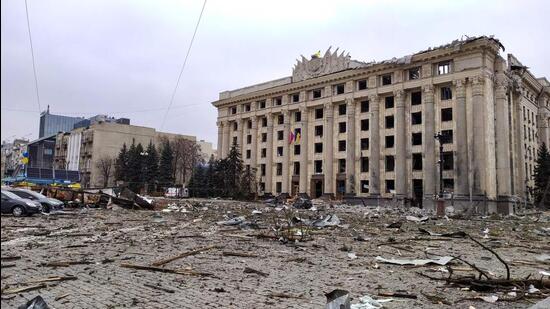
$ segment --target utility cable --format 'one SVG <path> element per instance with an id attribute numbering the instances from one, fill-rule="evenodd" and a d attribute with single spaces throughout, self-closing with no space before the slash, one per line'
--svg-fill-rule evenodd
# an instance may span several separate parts
<path id="1" fill-rule="evenodd" d="M 25 0 L 25 8 L 27 25 L 29 37 L 30 46 L 32 61 L 33 72 L 34 74 L 35 88 L 38 106 L 39 113 L 42 111 L 40 101 L 39 91 L 38 84 L 36 68 L 35 61 L 33 45 L 31 31 L 29 19 L 28 7 L 27 0 Z"/>
<path id="2" fill-rule="evenodd" d="M 207 0 L 204 0 L 204 1 L 199 17 L 195 26 L 195 29 L 188 48 L 187 51 L 185 58 L 178 77 L 167 109 L 160 127 L 160 130 L 162 130 L 164 126 L 166 119 L 174 100 L 180 80 L 187 62 L 193 43 L 200 23 L 206 4 Z"/>

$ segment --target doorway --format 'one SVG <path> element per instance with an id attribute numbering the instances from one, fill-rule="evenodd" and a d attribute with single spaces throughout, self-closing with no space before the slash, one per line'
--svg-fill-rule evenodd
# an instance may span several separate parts
<path id="1" fill-rule="evenodd" d="M 317 179 L 312 179 L 311 182 L 311 191 L 314 199 L 315 198 L 319 198 L 322 196 L 323 192 L 323 180 Z"/>
<path id="2" fill-rule="evenodd" d="M 413 179 L 413 195 L 412 206 L 422 208 L 423 192 L 423 180 L 421 179 Z"/>

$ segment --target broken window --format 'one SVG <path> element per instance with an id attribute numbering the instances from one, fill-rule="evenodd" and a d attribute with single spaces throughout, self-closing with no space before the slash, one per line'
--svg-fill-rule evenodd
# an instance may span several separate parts
<path id="1" fill-rule="evenodd" d="M 264 100 L 260 101 L 259 100 L 258 105 L 259 109 L 264 109 L 266 106 L 266 101 Z"/>
<path id="2" fill-rule="evenodd" d="M 233 143 L 231 144 L 237 144 L 237 137 L 235 137 L 237 136 L 233 137 Z"/>
<path id="3" fill-rule="evenodd" d="M 392 74 L 386 74 L 381 76 L 382 83 L 383 87 L 385 85 L 391 85 L 392 83 Z"/>
<path id="4" fill-rule="evenodd" d="M 300 122 L 301 120 L 301 112 L 299 111 L 297 111 L 294 113 L 295 117 L 295 122 Z"/>
<path id="5" fill-rule="evenodd" d="M 361 122 L 361 130 L 364 131 L 368 131 L 369 129 L 369 119 L 362 119 Z"/>
<path id="6" fill-rule="evenodd" d="M 253 128 L 252 127 L 252 120 L 248 120 L 247 123 L 248 130 L 249 129 Z"/>
<path id="7" fill-rule="evenodd" d="M 422 133 L 420 132 L 416 132 L 418 133 L 412 133 L 412 145 L 414 146 L 418 145 L 422 145 Z"/>
<path id="8" fill-rule="evenodd" d="M 369 112 L 369 101 L 367 100 L 365 101 L 361 101 L 361 113 L 364 113 Z"/>
<path id="9" fill-rule="evenodd" d="M 447 62 L 442 62 L 438 64 L 437 69 L 438 67 L 438 75 L 450 74 L 450 62 L 446 61 Z"/>
<path id="10" fill-rule="evenodd" d="M 247 144 L 251 144 L 252 139 L 252 135 L 247 135 Z"/>
<path id="11" fill-rule="evenodd" d="M 317 153 L 322 153 L 323 151 L 323 144 L 321 143 L 315 143 L 314 148 L 314 152 Z"/>
<path id="12" fill-rule="evenodd" d="M 294 145 L 294 155 L 300 155 L 301 151 L 301 149 L 300 145 Z"/>
<path id="13" fill-rule="evenodd" d="M 387 179 L 386 181 L 385 179 L 386 189 L 386 193 L 394 193 L 395 189 L 395 180 L 391 179 Z"/>
<path id="14" fill-rule="evenodd" d="M 314 163 L 314 172 L 318 174 L 322 173 L 323 172 L 322 167 L 322 160 L 315 160 Z"/>
<path id="15" fill-rule="evenodd" d="M 385 119 L 385 126 L 387 129 L 394 128 L 394 116 L 392 115 L 388 116 L 386 116 Z"/>
<path id="16" fill-rule="evenodd" d="M 394 160 L 394 156 L 389 155 L 385 157 L 385 168 L 386 172 L 389 172 L 394 171 L 395 164 Z"/>
<path id="17" fill-rule="evenodd" d="M 343 152 L 341 151 L 346 151 L 346 142 L 345 140 L 342 140 L 338 141 L 338 151 Z"/>
<path id="18" fill-rule="evenodd" d="M 251 155 L 251 150 L 249 149 L 247 150 L 246 151 L 246 158 L 249 159 L 250 159 Z"/>
<path id="19" fill-rule="evenodd" d="M 247 112 L 251 110 L 251 104 L 245 104 L 244 106 L 244 110 Z"/>
<path id="20" fill-rule="evenodd" d="M 423 160 L 422 157 L 422 153 L 413 153 L 412 156 L 412 169 L 415 170 L 422 170 L 423 166 L 422 165 Z"/>
<path id="21" fill-rule="evenodd" d="M 369 138 L 361 138 L 360 143 L 361 141 L 361 150 L 368 150 L 369 148 Z"/>
<path id="22" fill-rule="evenodd" d="M 295 103 L 299 102 L 300 97 L 299 94 L 300 93 L 295 93 L 291 95 L 292 99 L 292 102 Z"/>
<path id="23" fill-rule="evenodd" d="M 394 143 L 395 141 L 394 136 L 385 136 L 385 147 L 388 148 L 392 148 L 394 147 Z"/>
<path id="24" fill-rule="evenodd" d="M 392 96 L 387 96 L 389 97 L 385 97 L 385 107 L 386 109 L 393 108 L 394 106 L 394 97 Z"/>
<path id="25" fill-rule="evenodd" d="M 266 148 L 262 148 L 261 151 L 261 157 L 264 158 L 265 158 L 267 153 L 267 149 Z"/>
<path id="26" fill-rule="evenodd" d="M 454 163 L 453 152 L 443 152 L 442 156 L 443 162 L 443 170 L 453 170 L 454 166 Z"/>
<path id="27" fill-rule="evenodd" d="M 277 140 L 283 140 L 284 138 L 284 133 L 281 129 L 280 131 L 277 131 Z"/>
<path id="28" fill-rule="evenodd" d="M 367 180 L 361 180 L 360 183 L 361 189 L 361 193 L 367 193 L 369 192 L 368 188 L 369 190 L 369 181 Z"/>
<path id="29" fill-rule="evenodd" d="M 263 117 L 262 120 L 262 127 L 267 127 L 267 117 Z"/>
<path id="30" fill-rule="evenodd" d="M 447 121 L 452 121 L 453 119 L 453 112 L 452 108 L 443 108 L 441 111 L 441 120 L 442 122 Z"/>
<path id="31" fill-rule="evenodd" d="M 409 80 L 415 80 L 420 78 L 420 67 L 416 67 L 408 70 L 408 76 Z"/>
<path id="32" fill-rule="evenodd" d="M 338 94 L 343 94 L 345 90 L 345 85 L 343 84 L 339 84 L 334 87 L 335 88 L 335 92 L 338 96 Z"/>
<path id="33" fill-rule="evenodd" d="M 231 108 L 231 114 L 236 114 L 237 112 L 237 108 L 238 107 L 234 106 L 232 107 Z"/>
<path id="34" fill-rule="evenodd" d="M 357 81 L 357 89 L 359 90 L 363 90 L 367 89 L 367 80 L 365 79 L 366 80 L 361 80 Z"/>
<path id="35" fill-rule="evenodd" d="M 323 127 L 322 125 L 319 125 L 315 126 L 315 136 L 323 136 Z"/>
<path id="36" fill-rule="evenodd" d="M 346 131 L 346 122 L 339 122 L 339 133 L 345 133 Z"/>
<path id="37" fill-rule="evenodd" d="M 278 124 L 283 124 L 284 122 L 284 115 L 278 115 Z"/>
<path id="38" fill-rule="evenodd" d="M 442 130 L 441 133 L 442 137 L 440 142 L 443 144 L 452 144 L 453 142 L 453 131 L 451 130 Z"/>
<path id="39" fill-rule="evenodd" d="M 420 91 L 416 92 L 412 92 L 411 95 L 411 105 L 420 105 L 422 102 L 422 96 Z"/>
<path id="40" fill-rule="evenodd" d="M 283 166 L 282 163 L 276 163 L 276 175 L 278 176 L 282 175 Z"/>
<path id="41" fill-rule="evenodd" d="M 294 162 L 293 167 L 293 174 L 296 175 L 300 175 L 300 162 Z"/>
<path id="42" fill-rule="evenodd" d="M 420 112 L 413 112 L 415 113 L 411 113 L 411 124 L 414 125 L 421 124 L 422 122 L 422 113 Z"/>
<path id="43" fill-rule="evenodd" d="M 442 87 L 441 90 L 441 100 L 451 100 L 452 98 L 452 92 L 450 87 Z"/>
<path id="44" fill-rule="evenodd" d="M 317 99 L 322 97 L 322 89 L 316 89 L 312 91 L 312 95 L 313 99 Z"/>
<path id="45" fill-rule="evenodd" d="M 274 104 L 275 106 L 279 106 L 282 105 L 282 97 L 277 97 L 273 99 Z"/>
<path id="46" fill-rule="evenodd" d="M 301 135 L 301 128 L 297 128 L 295 129 L 294 130 L 294 134 L 295 138 L 299 135 Z"/>
<path id="47" fill-rule="evenodd" d="M 369 158 L 367 157 L 361 157 L 361 172 L 364 173 L 369 171 Z"/>
<path id="48" fill-rule="evenodd" d="M 238 126 L 237 122 L 233 122 L 233 129 L 235 132 L 238 128 Z"/>
<path id="49" fill-rule="evenodd" d="M 345 115 L 347 110 L 347 108 L 346 104 L 341 104 L 338 106 L 339 114 L 340 115 Z"/>
<path id="50" fill-rule="evenodd" d="M 265 176 L 266 174 L 266 164 L 261 164 L 260 167 L 261 172 L 261 176 Z"/>
<path id="51" fill-rule="evenodd" d="M 316 109 L 315 110 L 315 118 L 318 119 L 322 119 L 323 117 L 323 108 L 318 108 Z"/>
<path id="52" fill-rule="evenodd" d="M 277 147 L 277 156 L 283 156 L 283 148 L 284 147 L 281 146 Z"/>
<path id="53" fill-rule="evenodd" d="M 454 179 L 452 178 L 444 178 L 443 181 L 443 187 L 445 191 L 454 191 Z"/>
<path id="54" fill-rule="evenodd" d="M 282 183 L 280 182 L 276 182 L 276 193 L 280 194 L 282 191 Z"/>
<path id="55" fill-rule="evenodd" d="M 267 140 L 267 133 L 262 133 L 261 136 L 261 142 L 266 142 Z"/>
<path id="56" fill-rule="evenodd" d="M 346 171 L 346 160 L 344 159 L 339 159 L 338 162 L 338 173 L 345 173 Z"/>

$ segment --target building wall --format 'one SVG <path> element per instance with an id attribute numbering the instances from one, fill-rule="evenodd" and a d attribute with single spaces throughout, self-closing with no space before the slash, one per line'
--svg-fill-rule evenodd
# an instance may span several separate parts
<path id="1" fill-rule="evenodd" d="M 319 179 L 323 181 L 323 194 L 338 195 L 342 183 L 346 194 L 373 197 L 419 199 L 412 186 L 421 182 L 421 196 L 430 201 L 439 191 L 439 143 L 432 138 L 435 133 L 450 130 L 453 135 L 452 142 L 442 145 L 448 164 L 452 158 L 450 169 L 443 171 L 444 186 L 457 198 L 487 199 L 493 201 L 509 200 L 516 196 L 523 196 L 523 182 L 531 182 L 531 169 L 535 155 L 525 157 L 529 147 L 536 148 L 540 139 L 548 139 L 548 129 L 534 122 L 538 116 L 548 123 L 548 115 L 540 111 L 541 102 L 548 102 L 550 91 L 535 78 L 519 77 L 499 54 L 499 43 L 491 39 L 482 39 L 411 55 L 409 63 L 385 62 L 319 76 L 266 89 L 250 87 L 240 89 L 233 95 L 230 90 L 220 94 L 220 100 L 213 103 L 218 109 L 218 150 L 222 158 L 226 156 L 232 143 L 236 141 L 242 150 L 244 163 L 257 168 L 259 182 L 268 194 L 293 193 L 299 183 L 298 193 L 315 194 L 315 184 Z M 293 155 L 294 143 L 289 143 L 289 133 L 298 127 L 302 129 L 301 155 Z M 422 133 L 422 145 L 412 145 L 412 133 Z M 422 169 L 413 170 L 413 157 L 422 156 Z M 442 121 L 442 109 L 452 109 L 452 120 Z M 446 62 L 450 63 L 450 72 L 439 75 L 439 65 Z M 409 80 L 409 70 L 419 67 L 420 78 Z M 386 169 L 386 158 L 392 158 L 396 161 L 393 171 Z M 368 158 L 368 171 L 361 172 L 361 157 Z M 392 84 L 382 86 L 382 76 L 392 75 Z M 421 113 L 421 124 L 412 124 L 413 113 Z M 322 172 L 316 173 L 314 169 L 316 160 L 322 160 Z M 412 96 L 421 93 L 421 103 L 412 105 Z M 300 162 L 300 175 L 293 175 L 294 162 Z M 323 136 L 315 136 L 315 126 L 323 125 Z M 369 119 L 369 130 L 361 130 L 362 119 Z M 394 147 L 386 147 L 386 136 L 393 136 Z M 361 149 L 362 138 L 369 138 L 369 149 Z M 386 127 L 386 116 L 395 119 L 393 128 Z M 315 143 L 323 143 L 323 153 L 315 153 Z M 314 110 L 323 108 L 323 117 L 316 119 Z M 361 103 L 369 101 L 369 111 L 361 111 Z M 452 97 L 447 99 L 443 98 L 443 89 L 449 89 Z M 524 107 L 531 115 L 523 121 L 521 114 Z M 319 89 L 323 92 L 320 98 L 313 98 L 313 91 Z M 393 106 L 386 107 L 385 100 L 389 97 L 393 98 Z M 348 126 L 343 134 L 339 132 L 340 122 Z M 337 85 L 343 85 L 344 93 L 336 94 Z M 361 81 L 366 81 L 367 89 L 358 90 Z M 339 114 L 340 105 L 347 106 L 346 113 Z M 301 111 L 302 119 L 296 122 L 294 116 Z M 299 94 L 299 102 L 293 102 L 293 94 Z M 283 154 L 278 156 L 277 147 L 283 147 Z M 369 193 L 362 190 L 368 180 Z M 527 168 L 523 171 L 522 160 L 526 160 Z M 263 164 L 267 168 L 264 176 L 261 171 Z M 339 144 L 345 145 L 346 150 L 339 150 Z M 344 161 L 346 166 L 341 172 L 339 168 Z M 267 134 L 267 139 L 262 140 L 262 134 Z M 280 124 L 279 116 L 285 118 Z"/>
<path id="2" fill-rule="evenodd" d="M 74 117 L 50 114 L 48 111 L 41 114 L 40 119 L 39 134 L 39 138 L 40 138 L 57 134 L 59 132 L 67 132 L 72 130 L 74 125 L 75 124 L 85 119 L 84 118 L 78 117 Z"/>

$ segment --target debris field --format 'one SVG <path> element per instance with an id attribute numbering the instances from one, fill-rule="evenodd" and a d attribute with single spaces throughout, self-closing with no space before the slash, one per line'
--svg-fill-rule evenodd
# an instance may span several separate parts
<path id="1" fill-rule="evenodd" d="M 532 212 L 521 215 L 462 218 L 451 214 L 440 219 L 420 209 L 376 208 L 314 200 L 304 209 L 281 203 L 272 204 L 211 199 L 188 199 L 182 200 L 158 198 L 155 210 L 132 210 L 113 205 L 105 209 L 80 208 L 29 217 L 1 216 L 2 308 L 15 308 L 40 295 L 51 308 L 324 308 L 332 297 L 346 297 L 352 308 L 512 308 L 528 308 L 550 296 L 550 212 Z"/>

